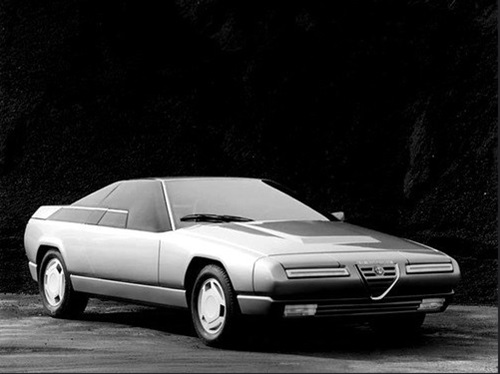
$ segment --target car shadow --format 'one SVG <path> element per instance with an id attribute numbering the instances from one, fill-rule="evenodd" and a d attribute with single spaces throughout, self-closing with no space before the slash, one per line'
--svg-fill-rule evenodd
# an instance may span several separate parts
<path id="1" fill-rule="evenodd" d="M 263 352 L 325 355 L 331 357 L 332 352 L 338 353 L 365 354 L 375 351 L 397 349 L 410 347 L 415 348 L 427 344 L 427 340 L 424 334 L 386 334 L 373 331 L 367 323 L 345 320 L 323 319 L 312 319 L 310 320 L 289 320 L 267 321 L 257 321 L 251 324 L 252 331 L 242 339 L 240 344 L 232 348 L 236 350 L 247 350 Z"/>
<path id="2" fill-rule="evenodd" d="M 83 321 L 104 322 L 144 328 L 172 334 L 196 337 L 196 333 L 192 325 L 190 314 L 185 310 L 150 307 L 146 306 L 124 306 L 126 307 L 106 309 L 102 307 L 95 309 L 88 310 L 78 318 Z"/>
<path id="3" fill-rule="evenodd" d="M 371 330 L 368 324 L 347 320 L 318 319 L 306 320 L 281 320 L 247 319 L 234 343 L 223 348 L 228 350 L 241 351 L 277 353 L 288 353 L 326 357 L 333 357 L 337 354 L 362 355 L 372 352 L 389 351 L 395 349 L 417 349 L 423 347 L 428 348 L 437 343 L 434 335 L 439 334 L 432 326 L 424 326 L 421 333 L 412 335 L 408 334 L 393 335 Z M 190 314 L 184 310 L 138 306 L 107 308 L 91 308 L 78 319 L 86 321 L 104 322 L 144 328 L 176 335 L 196 338 L 197 342 L 197 336 L 192 325 Z M 201 343 L 199 348 L 206 348 Z"/>

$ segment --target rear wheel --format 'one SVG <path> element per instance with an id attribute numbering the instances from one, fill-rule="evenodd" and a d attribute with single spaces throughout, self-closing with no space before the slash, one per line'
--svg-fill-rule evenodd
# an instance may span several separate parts
<path id="1" fill-rule="evenodd" d="M 239 312 L 235 294 L 227 274 L 220 266 L 214 265 L 207 265 L 201 270 L 196 279 L 191 294 L 190 306 L 193 324 L 197 334 L 204 343 L 210 346 L 221 346 L 228 342 L 232 339 L 237 328 L 237 324 L 239 316 Z"/>
<path id="2" fill-rule="evenodd" d="M 88 296 L 74 291 L 71 285 L 70 279 L 63 259 L 60 253 L 55 250 L 49 250 L 42 259 L 39 276 L 39 288 L 45 310 L 53 317 L 60 318 L 66 318 L 75 316 L 83 312 L 88 302 Z"/>

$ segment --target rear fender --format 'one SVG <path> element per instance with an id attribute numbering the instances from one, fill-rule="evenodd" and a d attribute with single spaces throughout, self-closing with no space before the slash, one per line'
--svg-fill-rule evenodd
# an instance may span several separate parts
<path id="1" fill-rule="evenodd" d="M 66 251 L 64 246 L 61 240 L 56 238 L 50 237 L 44 237 L 40 239 L 38 244 L 36 254 L 36 261 L 29 261 L 29 268 L 32 278 L 36 281 L 38 281 L 38 276 L 39 268 L 43 259 L 43 256 L 40 256 L 40 252 L 41 248 L 48 247 L 54 248 L 54 249 L 59 251 L 64 259 L 66 256 Z"/>
<path id="2" fill-rule="evenodd" d="M 64 259 L 66 258 L 66 250 L 62 241 L 58 238 L 47 236 L 45 236 L 41 238 L 40 239 L 38 247 L 39 251 L 40 247 L 45 246 L 53 247 L 59 251 Z"/>

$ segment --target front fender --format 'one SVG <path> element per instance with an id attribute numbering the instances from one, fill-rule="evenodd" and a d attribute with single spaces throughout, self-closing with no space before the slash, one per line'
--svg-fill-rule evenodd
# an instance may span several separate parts
<path id="1" fill-rule="evenodd" d="M 184 281 L 188 267 L 192 259 L 196 257 L 200 257 L 219 262 L 223 265 L 228 274 L 234 289 L 237 293 L 244 292 L 253 292 L 253 265 L 255 261 L 259 256 L 252 252 L 246 251 L 238 247 L 197 237 L 174 231 L 165 234 L 162 239 L 159 260 L 159 282 L 160 286 L 180 289 L 185 289 Z"/>

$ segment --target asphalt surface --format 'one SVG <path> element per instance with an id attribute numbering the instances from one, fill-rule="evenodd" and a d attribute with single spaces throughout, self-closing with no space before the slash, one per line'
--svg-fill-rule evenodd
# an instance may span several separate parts
<path id="1" fill-rule="evenodd" d="M 0 372 L 313 372 L 498 372 L 498 311 L 496 307 L 478 306 L 452 306 L 444 313 L 428 315 L 420 335 L 410 338 L 397 338 L 374 333 L 365 324 L 313 323 L 275 323 L 256 330 L 243 337 L 241 346 L 224 349 L 207 348 L 195 337 L 188 313 L 179 311 L 92 299 L 84 315 L 77 320 L 57 320 L 44 315 L 40 299 L 37 295 L 0 294 Z"/>

